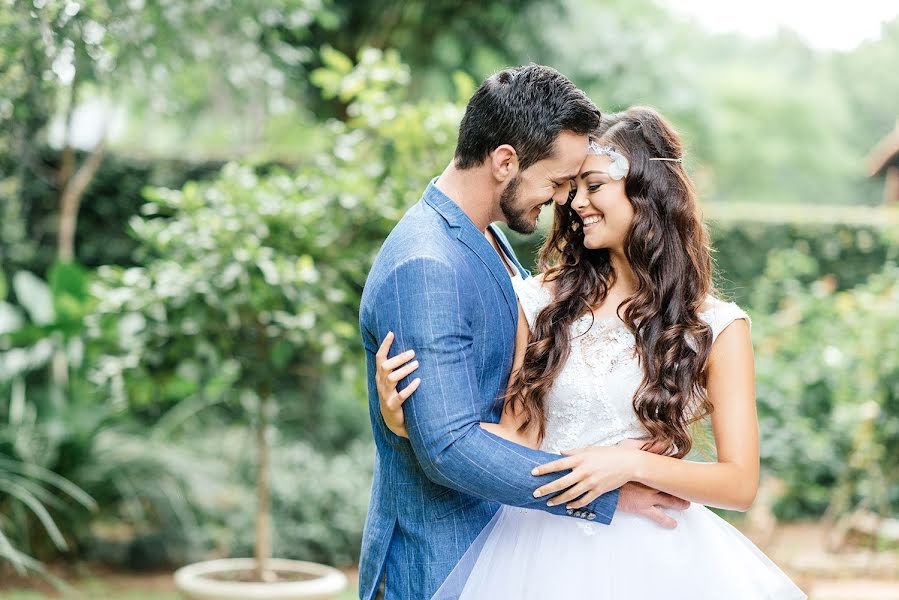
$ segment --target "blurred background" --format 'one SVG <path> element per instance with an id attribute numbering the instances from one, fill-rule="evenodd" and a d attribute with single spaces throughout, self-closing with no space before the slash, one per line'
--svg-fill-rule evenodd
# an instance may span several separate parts
<path id="1" fill-rule="evenodd" d="M 368 500 L 373 458 L 357 307 L 370 262 L 393 225 L 450 160 L 464 104 L 481 80 L 504 66 L 538 62 L 556 67 L 584 89 L 605 113 L 639 103 L 657 106 L 681 131 L 716 250 L 718 286 L 752 314 L 764 472 L 760 495 L 749 514 L 726 514 L 817 599 L 899 598 L 899 21 L 896 2 L 757 2 L 742 5 L 689 0 L 414 1 L 274 0 L 0 0 L 0 599 L 38 599 L 82 592 L 92 598 L 173 599 L 172 569 L 203 558 L 253 555 L 258 447 L 268 457 L 274 555 L 336 565 L 353 577 Z M 532 266 L 539 237 L 512 237 L 522 261 Z"/>

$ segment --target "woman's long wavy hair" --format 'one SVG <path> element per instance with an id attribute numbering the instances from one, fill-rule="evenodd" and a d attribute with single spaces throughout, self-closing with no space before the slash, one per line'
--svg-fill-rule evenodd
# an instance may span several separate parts
<path id="1" fill-rule="evenodd" d="M 600 127 L 591 137 L 601 145 L 610 145 L 629 159 L 630 168 L 625 180 L 625 192 L 633 207 L 634 218 L 624 243 L 624 253 L 636 277 L 636 291 L 622 303 L 619 316 L 636 338 L 636 351 L 645 376 L 633 399 L 634 410 L 652 438 L 644 447 L 661 443 L 669 456 L 684 457 L 692 447 L 690 424 L 712 412 L 706 391 L 706 370 L 712 342 L 711 329 L 698 315 L 708 295 L 713 292 L 710 240 L 699 210 L 693 185 L 680 162 L 649 160 L 653 158 L 681 159 L 682 145 L 677 133 L 655 109 L 635 106 L 623 112 L 603 117 Z M 554 301 L 540 312 L 535 323 L 522 366 L 505 397 L 524 418 L 522 431 L 536 426 L 541 440 L 545 433 L 546 395 L 570 355 L 572 322 L 603 303 L 616 278 L 607 249 L 585 249 L 581 220 L 569 204 L 556 206 L 553 227 L 539 253 L 539 266 L 545 281 L 554 283 Z"/>

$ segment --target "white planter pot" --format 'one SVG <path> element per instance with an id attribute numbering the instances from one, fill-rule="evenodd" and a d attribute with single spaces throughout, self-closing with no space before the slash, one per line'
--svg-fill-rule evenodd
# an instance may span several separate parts
<path id="1" fill-rule="evenodd" d="M 223 559 L 192 564 L 177 570 L 174 575 L 177 588 L 191 600 L 328 600 L 334 597 L 347 586 L 347 578 L 343 573 L 332 567 L 316 563 L 281 559 L 270 559 L 267 566 L 274 571 L 301 574 L 311 578 L 300 581 L 290 581 L 269 583 L 229 581 L 211 578 L 210 575 L 252 570 L 255 565 L 254 559 Z"/>

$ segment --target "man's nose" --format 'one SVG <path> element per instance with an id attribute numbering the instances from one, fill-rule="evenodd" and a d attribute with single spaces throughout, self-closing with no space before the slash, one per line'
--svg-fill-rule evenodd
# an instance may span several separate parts
<path id="1" fill-rule="evenodd" d="M 552 199 L 557 205 L 562 206 L 566 205 L 568 201 L 568 192 L 566 189 L 565 191 L 559 190 L 553 195 Z"/>

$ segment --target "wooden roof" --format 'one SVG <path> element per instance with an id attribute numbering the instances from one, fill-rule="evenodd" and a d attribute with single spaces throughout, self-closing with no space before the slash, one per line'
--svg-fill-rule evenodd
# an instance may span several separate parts
<path id="1" fill-rule="evenodd" d="M 871 152 L 867 158 L 868 172 L 869 177 L 884 175 L 890 166 L 899 167 L 899 119 L 897 119 L 896 126 L 887 136 L 883 138 Z"/>

